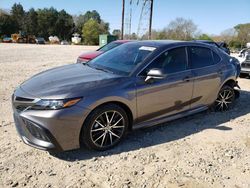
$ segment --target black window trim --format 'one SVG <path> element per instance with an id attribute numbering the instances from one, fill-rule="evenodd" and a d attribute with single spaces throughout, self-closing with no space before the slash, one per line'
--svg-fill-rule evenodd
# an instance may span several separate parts
<path id="1" fill-rule="evenodd" d="M 139 75 L 152 63 L 159 57 L 163 54 L 170 50 L 176 49 L 179 48 L 185 48 L 186 56 L 187 68 L 186 70 L 173 73 L 169 73 L 168 75 L 172 75 L 177 74 L 191 70 L 191 64 L 189 62 L 189 56 L 188 49 L 189 45 L 185 45 L 181 46 L 175 46 L 167 49 L 162 52 L 155 57 L 148 63 L 137 73 L 136 77 L 146 77 L 142 75 Z"/>

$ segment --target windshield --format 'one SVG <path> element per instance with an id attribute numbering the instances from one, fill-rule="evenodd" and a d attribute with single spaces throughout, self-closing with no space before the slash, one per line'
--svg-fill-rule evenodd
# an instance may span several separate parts
<path id="1" fill-rule="evenodd" d="M 122 44 L 123 43 L 114 42 L 110 42 L 112 43 L 107 44 L 97 50 L 100 51 L 105 52 L 110 50 Z"/>
<path id="2" fill-rule="evenodd" d="M 147 56 L 148 56 L 156 49 L 155 47 L 143 46 L 142 44 L 134 43 L 127 43 L 111 50 L 103 54 L 92 60 L 87 64 L 95 68 L 104 69 L 111 72 L 119 74 L 128 75 L 135 67 L 138 64 L 145 60 Z"/>

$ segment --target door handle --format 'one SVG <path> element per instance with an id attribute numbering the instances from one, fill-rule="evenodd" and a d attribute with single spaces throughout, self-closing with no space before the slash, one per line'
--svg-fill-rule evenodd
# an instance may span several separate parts
<path id="1" fill-rule="evenodd" d="M 223 73 L 222 69 L 220 69 L 217 73 L 220 75 L 224 74 Z"/>
<path id="2" fill-rule="evenodd" d="M 183 81 L 188 82 L 192 80 L 192 77 L 191 76 L 187 76 L 183 78 Z"/>

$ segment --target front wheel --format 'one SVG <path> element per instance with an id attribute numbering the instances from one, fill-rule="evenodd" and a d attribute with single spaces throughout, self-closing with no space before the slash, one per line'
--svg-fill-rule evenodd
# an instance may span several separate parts
<path id="1" fill-rule="evenodd" d="M 219 92 L 218 96 L 214 104 L 214 107 L 216 111 L 225 111 L 229 110 L 233 106 L 235 99 L 235 93 L 233 88 L 227 85 L 223 86 Z"/>
<path id="2" fill-rule="evenodd" d="M 98 150 L 106 150 L 111 148 L 120 142 L 121 140 L 126 134 L 128 127 L 128 118 L 126 113 L 122 108 L 117 105 L 113 104 L 109 104 L 100 107 L 94 110 L 89 116 L 83 126 L 84 126 L 83 129 L 80 140 L 85 144 L 88 148 Z"/>

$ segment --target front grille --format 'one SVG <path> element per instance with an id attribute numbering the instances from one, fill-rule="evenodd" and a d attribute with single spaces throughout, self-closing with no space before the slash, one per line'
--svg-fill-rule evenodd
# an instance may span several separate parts
<path id="1" fill-rule="evenodd" d="M 36 124 L 28 120 L 23 119 L 23 121 L 24 123 L 31 135 L 40 140 L 46 141 L 47 142 L 51 142 L 49 138 L 46 134 L 42 128 L 41 128 Z"/>

